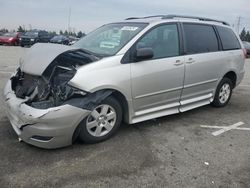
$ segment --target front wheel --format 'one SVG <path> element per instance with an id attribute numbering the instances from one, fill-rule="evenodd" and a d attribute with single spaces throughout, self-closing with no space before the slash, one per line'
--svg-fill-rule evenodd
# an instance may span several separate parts
<path id="1" fill-rule="evenodd" d="M 117 100 L 111 96 L 102 101 L 102 103 L 95 107 L 89 115 L 80 123 L 79 128 L 79 136 L 80 140 L 86 143 L 95 143 L 103 141 L 109 138 L 117 131 L 120 126 L 122 119 L 122 110 L 121 106 Z"/>
<path id="2" fill-rule="evenodd" d="M 216 90 L 216 95 L 215 93 L 214 101 L 212 103 L 213 106 L 218 107 L 223 107 L 227 105 L 230 100 L 232 93 L 233 86 L 232 81 L 228 78 L 223 78 L 219 84 Z"/>

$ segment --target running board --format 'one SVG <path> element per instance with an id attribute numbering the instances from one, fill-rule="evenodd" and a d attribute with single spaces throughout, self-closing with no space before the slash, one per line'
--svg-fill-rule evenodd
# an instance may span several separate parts
<path id="1" fill-rule="evenodd" d="M 159 106 L 160 107 L 155 107 L 150 109 L 139 111 L 135 113 L 135 117 L 132 119 L 132 123 L 137 123 L 143 121 L 168 115 L 179 113 L 179 107 L 180 103 L 178 102 L 170 104 Z"/>
<path id="2" fill-rule="evenodd" d="M 196 108 L 209 104 L 213 101 L 213 94 L 212 93 L 199 97 L 195 98 L 182 101 L 180 101 L 181 107 L 180 105 L 179 111 L 182 112 L 183 112 Z"/>

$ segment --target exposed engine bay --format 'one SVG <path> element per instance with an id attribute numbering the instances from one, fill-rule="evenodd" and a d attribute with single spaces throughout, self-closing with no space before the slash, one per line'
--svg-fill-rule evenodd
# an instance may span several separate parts
<path id="1" fill-rule="evenodd" d="M 33 75 L 22 72 L 21 68 L 18 69 L 16 75 L 11 78 L 11 85 L 12 89 L 15 93 L 18 98 L 27 99 L 26 104 L 35 108 L 44 109 L 61 105 L 70 102 L 70 100 L 76 105 L 86 105 L 86 100 L 84 104 L 84 97 L 87 93 L 68 85 L 68 81 L 72 79 L 76 72 L 78 67 L 82 66 L 89 63 L 99 60 L 99 58 L 83 50 L 79 49 L 73 49 L 60 54 L 49 64 L 43 72 L 41 76 Z M 110 92 L 103 94 L 98 94 L 91 95 L 87 101 L 98 100 L 105 96 Z M 75 100 L 81 97 L 81 102 Z M 36 66 L 34 61 L 34 66 Z M 94 96 L 96 95 L 100 97 Z"/>

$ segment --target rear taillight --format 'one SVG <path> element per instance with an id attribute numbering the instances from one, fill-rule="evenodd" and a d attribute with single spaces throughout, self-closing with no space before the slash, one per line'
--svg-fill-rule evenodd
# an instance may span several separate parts
<path id="1" fill-rule="evenodd" d="M 245 58 L 247 58 L 247 50 L 244 48 L 242 49 L 244 54 Z"/>

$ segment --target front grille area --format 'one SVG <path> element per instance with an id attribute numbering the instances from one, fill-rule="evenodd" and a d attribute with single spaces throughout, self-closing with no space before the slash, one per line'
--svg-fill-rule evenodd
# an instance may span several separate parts
<path id="1" fill-rule="evenodd" d="M 22 73 L 22 76 L 18 78 L 17 77 L 13 77 L 12 80 L 12 88 L 15 92 L 17 97 L 20 98 L 25 98 L 26 96 L 30 96 L 34 91 L 36 87 L 41 90 L 40 88 L 46 84 L 44 80 L 40 77 Z"/>

